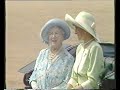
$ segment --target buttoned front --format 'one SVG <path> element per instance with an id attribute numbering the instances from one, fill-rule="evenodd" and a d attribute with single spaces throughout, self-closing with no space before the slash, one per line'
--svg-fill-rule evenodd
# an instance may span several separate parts
<path id="1" fill-rule="evenodd" d="M 36 61 L 35 67 L 33 72 L 29 80 L 29 82 L 34 81 L 32 80 L 36 81 L 39 88 L 40 89 L 65 89 L 68 81 L 70 78 L 71 73 L 74 61 L 74 58 L 73 57 L 67 50 L 63 49 L 62 50 L 56 57 L 56 60 L 53 62 L 50 61 L 52 60 L 49 60 L 48 56 L 50 49 L 48 48 L 46 49 L 41 50 L 39 55 Z"/>
<path id="2" fill-rule="evenodd" d="M 81 86 L 85 89 L 98 89 L 99 87 L 98 88 L 98 84 L 100 80 L 100 78 L 99 77 L 101 73 L 104 69 L 103 53 L 102 49 L 98 43 L 94 41 L 92 41 L 90 45 L 86 48 L 83 47 L 85 46 L 81 44 L 77 47 L 76 54 L 76 58 L 75 63 L 73 67 L 71 78 L 68 83 L 72 85 L 74 87 L 75 87 L 79 84 L 81 84 Z"/>

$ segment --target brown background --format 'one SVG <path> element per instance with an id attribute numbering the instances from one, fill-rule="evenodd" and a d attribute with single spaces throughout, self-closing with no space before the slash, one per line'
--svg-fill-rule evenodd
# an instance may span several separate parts
<path id="1" fill-rule="evenodd" d="M 96 22 L 96 29 L 99 36 L 102 42 L 110 42 L 114 43 L 114 0 L 81 0 L 77 1 L 78 0 L 74 1 L 6 1 L 6 78 L 7 88 L 24 88 L 23 79 L 23 73 L 19 73 L 18 70 L 32 61 L 35 60 L 38 55 L 39 51 L 43 48 L 47 47 L 41 40 L 39 35 L 41 27 L 50 19 L 53 18 L 59 18 L 64 19 L 65 14 L 67 13 L 74 17 L 81 11 L 87 11 L 91 13 L 95 16 Z M 78 42 L 76 37 L 73 31 L 71 31 L 71 37 L 63 43 L 66 44 L 75 44 Z"/>

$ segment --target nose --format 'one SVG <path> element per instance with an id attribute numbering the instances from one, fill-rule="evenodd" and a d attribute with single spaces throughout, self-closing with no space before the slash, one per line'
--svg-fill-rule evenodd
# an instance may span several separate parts
<path id="1" fill-rule="evenodd" d="M 57 36 L 54 34 L 52 34 L 52 38 L 55 38 Z"/>

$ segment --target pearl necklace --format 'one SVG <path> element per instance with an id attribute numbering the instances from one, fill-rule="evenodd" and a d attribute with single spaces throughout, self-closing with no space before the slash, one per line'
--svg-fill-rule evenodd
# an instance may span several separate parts
<path id="1" fill-rule="evenodd" d="M 54 55 L 50 50 L 49 53 L 49 57 L 48 55 L 49 60 L 53 61 L 54 58 L 55 60 L 55 58 L 59 53 L 62 49 L 62 46 Z"/>

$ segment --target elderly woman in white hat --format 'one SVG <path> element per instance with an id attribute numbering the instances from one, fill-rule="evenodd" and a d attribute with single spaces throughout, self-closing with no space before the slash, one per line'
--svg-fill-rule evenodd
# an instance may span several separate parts
<path id="1" fill-rule="evenodd" d="M 80 43 L 77 48 L 76 53 L 76 57 L 74 65 L 72 71 L 71 77 L 68 83 L 67 89 L 77 89 L 81 90 L 86 89 L 98 89 L 99 87 L 98 83 L 100 82 L 100 75 L 101 75 L 104 68 L 103 53 L 102 49 L 99 43 L 98 44 L 99 40 L 97 36 L 96 37 L 95 25 L 95 21 L 93 15 L 87 12 L 83 11 L 77 15 L 75 19 L 73 19 L 70 15 L 66 14 L 65 19 L 68 24 L 71 28 L 75 30 L 75 34 L 77 35 L 80 42 L 78 43 Z"/>
<path id="2" fill-rule="evenodd" d="M 43 40 L 47 45 L 48 43 L 48 48 L 42 49 L 40 52 L 38 57 L 37 58 L 33 73 L 32 74 L 29 80 L 29 82 L 31 85 L 33 89 L 49 89 L 47 90 L 54 89 L 62 89 L 66 87 L 67 83 L 70 78 L 71 72 L 72 72 L 72 68 L 74 63 L 74 59 L 72 55 L 65 49 L 64 48 L 62 44 L 63 41 L 69 38 L 70 34 L 70 29 L 66 22 L 62 20 L 55 18 L 50 20 L 45 24 L 41 30 L 41 36 Z"/>

